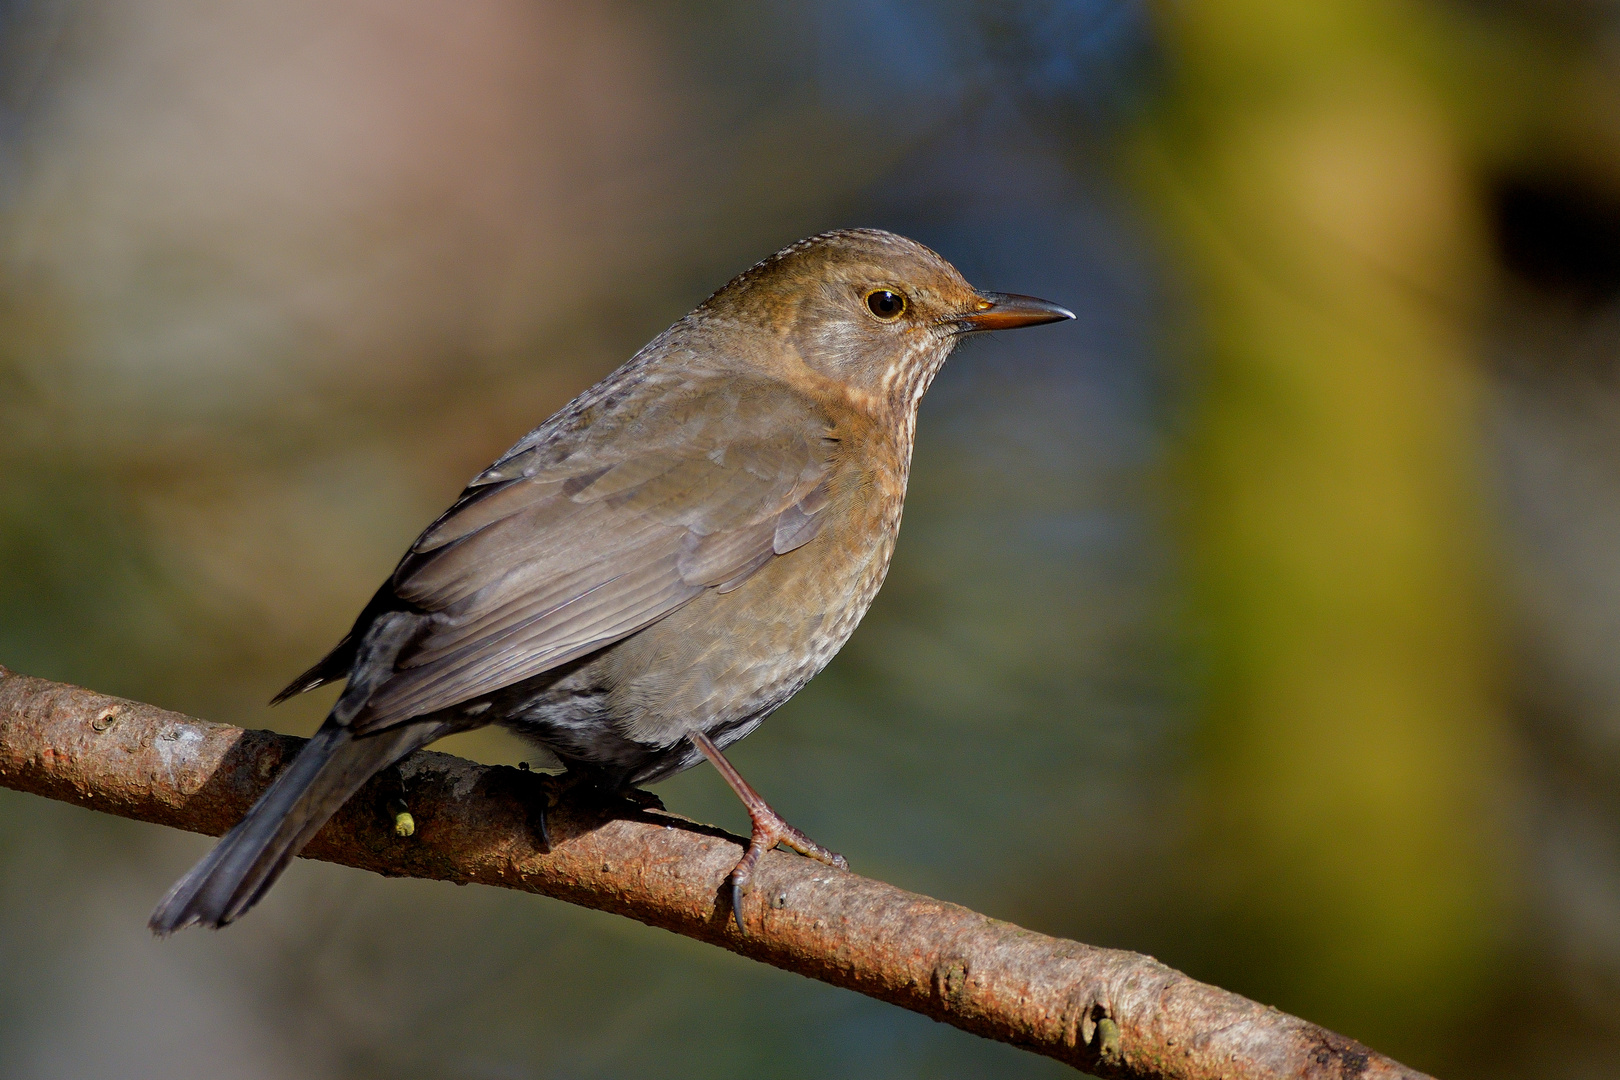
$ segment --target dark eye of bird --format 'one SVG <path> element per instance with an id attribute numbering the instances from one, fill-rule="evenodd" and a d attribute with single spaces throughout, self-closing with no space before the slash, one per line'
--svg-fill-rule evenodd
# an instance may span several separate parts
<path id="1" fill-rule="evenodd" d="M 893 321 L 906 311 L 907 301 L 904 295 L 888 289 L 876 289 L 867 294 L 866 299 L 867 306 L 874 316 L 883 321 Z"/>

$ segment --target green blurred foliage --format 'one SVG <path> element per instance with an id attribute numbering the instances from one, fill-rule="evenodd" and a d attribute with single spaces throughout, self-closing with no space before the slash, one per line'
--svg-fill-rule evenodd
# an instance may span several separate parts
<path id="1" fill-rule="evenodd" d="M 1179 953 L 1202 974 L 1341 1028 L 1427 1068 L 1517 1071 L 1524 1063 L 1479 1044 L 1479 1018 L 1504 1008 L 1526 970 L 1546 974 L 1522 928 L 1540 902 L 1526 872 L 1543 857 L 1524 841 L 1526 794 L 1515 702 L 1533 683 L 1509 662 L 1518 600 L 1501 585 L 1511 551 L 1486 436 L 1500 393 L 1486 358 L 1509 322 L 1494 317 L 1504 291 L 1504 177 L 1562 175 L 1571 165 L 1613 190 L 1615 94 L 1595 73 L 1606 62 L 1579 44 L 1596 25 L 1579 11 L 1398 2 L 1289 4 L 1259 1 L 1162 9 L 1167 80 L 1131 156 L 1164 221 L 1199 308 L 1201 327 L 1180 464 L 1192 623 L 1204 659 L 1207 706 L 1191 788 L 1193 829 L 1183 882 L 1193 897 Z M 1559 1076 L 1591 1052 L 1573 1047 L 1532 1071 Z M 1556 260 L 1563 236 L 1538 238 Z"/>
<path id="2" fill-rule="evenodd" d="M 1165 23 L 1174 79 L 1141 153 L 1186 250 L 1203 305 L 1208 344 L 1185 456 L 1192 572 L 1211 665 L 1200 796 L 1207 844 L 1190 867 L 1193 887 L 1210 899 L 1204 945 L 1215 967 L 1392 1051 L 1420 1048 L 1474 1009 L 1504 932 L 1501 788 L 1505 781 L 1505 714 L 1494 660 L 1500 639 L 1488 578 L 1478 449 L 1480 374 L 1472 359 L 1472 319 L 1486 282 L 1487 239 L 1468 173 L 1466 136 L 1443 102 L 1434 56 L 1468 44 L 1447 20 L 1403 3 L 1249 3 L 1202 7 Z"/>

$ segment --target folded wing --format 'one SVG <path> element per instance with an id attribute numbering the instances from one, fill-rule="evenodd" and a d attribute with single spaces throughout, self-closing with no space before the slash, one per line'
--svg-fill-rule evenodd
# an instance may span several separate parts
<path id="1" fill-rule="evenodd" d="M 353 722 L 357 731 L 373 730 L 476 698 L 578 658 L 637 631 L 710 589 L 733 590 L 771 559 L 805 544 L 818 533 L 826 504 L 831 441 L 828 421 L 814 405 L 777 384 L 733 378 L 660 396 L 643 409 L 595 417 L 544 440 L 529 439 L 475 481 L 452 508 L 417 540 L 390 580 L 398 600 L 425 614 L 424 629 Z"/>

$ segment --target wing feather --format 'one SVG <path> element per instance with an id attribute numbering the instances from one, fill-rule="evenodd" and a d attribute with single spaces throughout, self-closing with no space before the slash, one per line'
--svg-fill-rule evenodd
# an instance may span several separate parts
<path id="1" fill-rule="evenodd" d="M 354 722 L 358 730 L 374 730 L 476 698 L 586 655 L 645 627 L 711 588 L 733 590 L 772 558 L 800 547 L 819 533 L 828 501 L 829 420 L 813 403 L 757 378 L 729 377 L 696 389 L 687 384 L 679 401 L 656 400 L 639 413 L 531 435 L 472 483 L 457 503 L 421 535 L 396 570 L 390 585 L 399 599 L 424 613 L 424 628 Z M 738 410 L 743 397 L 772 402 L 770 410 Z"/>

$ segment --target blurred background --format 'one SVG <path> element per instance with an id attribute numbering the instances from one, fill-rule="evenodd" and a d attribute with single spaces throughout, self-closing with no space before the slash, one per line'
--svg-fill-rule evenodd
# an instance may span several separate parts
<path id="1" fill-rule="evenodd" d="M 785 816 L 875 876 L 1050 933 L 1141 951 L 1446 1076 L 1598 1078 L 1620 1074 L 1620 7 L 1602 0 L 1237 0 L 1208 4 L 1079 0 L 702 3 L 8 0 L 0 5 L 0 663 L 225 722 L 308 734 L 332 692 L 268 711 L 266 699 L 336 641 L 411 538 L 496 454 L 742 268 L 801 235 L 851 224 L 895 229 L 935 247 L 981 287 L 1044 295 L 1077 311 L 1078 323 L 967 344 L 924 402 L 905 527 L 886 590 L 833 666 L 732 755 Z M 150 939 L 146 913 L 210 841 L 0 790 L 0 1077 L 18 1078 L 1058 1077 L 1058 1065 L 627 921 L 542 899 L 298 863 L 252 917 L 222 933 Z M 744 830 L 747 817 L 711 769 L 696 769 L 658 789 L 670 809 Z M 440 746 L 488 762 L 522 760 L 523 745 L 481 732 Z"/>

